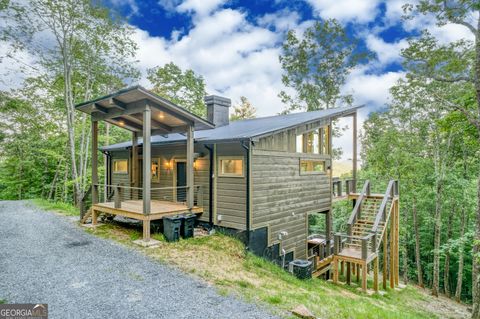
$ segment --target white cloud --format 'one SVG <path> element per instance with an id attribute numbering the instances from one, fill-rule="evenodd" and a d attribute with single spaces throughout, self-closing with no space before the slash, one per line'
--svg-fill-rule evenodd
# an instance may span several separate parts
<path id="1" fill-rule="evenodd" d="M 183 13 L 189 12 L 193 12 L 201 16 L 205 15 L 210 13 L 226 2 L 226 0 L 187 0 L 177 6 L 177 11 Z"/>
<path id="2" fill-rule="evenodd" d="M 381 38 L 377 36 L 372 34 L 368 34 L 365 40 L 368 48 L 373 52 L 377 54 L 377 59 L 381 66 L 385 66 L 391 63 L 397 63 L 401 61 L 400 51 L 408 46 L 407 40 L 403 39 L 397 42 L 393 43 L 387 43 Z"/>
<path id="3" fill-rule="evenodd" d="M 257 19 L 257 23 L 261 26 L 269 28 L 273 28 L 278 31 L 287 31 L 293 29 L 297 27 L 301 18 L 298 12 L 285 9 L 273 13 L 269 13 L 262 16 Z"/>
<path id="4" fill-rule="evenodd" d="M 360 23 L 364 23 L 375 20 L 378 13 L 378 6 L 381 1 L 379 0 L 353 0 L 355 1 L 347 0 L 307 0 L 314 10 L 314 13 L 325 19 L 334 18 L 344 22 L 353 22 L 353 20 Z"/>

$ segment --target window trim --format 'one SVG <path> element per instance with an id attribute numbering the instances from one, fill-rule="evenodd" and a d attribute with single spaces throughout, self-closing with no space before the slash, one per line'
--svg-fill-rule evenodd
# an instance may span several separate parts
<path id="1" fill-rule="evenodd" d="M 129 172 L 129 160 L 125 158 L 124 159 L 120 158 L 116 159 L 113 159 L 112 164 L 112 173 L 115 174 L 123 174 L 127 175 Z M 120 161 L 126 161 L 127 165 L 126 170 L 124 171 L 115 171 L 115 162 L 119 162 Z"/>
<path id="2" fill-rule="evenodd" d="M 219 156 L 218 159 L 218 176 L 221 177 L 245 178 L 245 160 L 244 156 Z M 222 173 L 222 160 L 241 160 L 242 162 L 242 171 L 241 175 L 238 174 Z"/>
<path id="3" fill-rule="evenodd" d="M 326 175 L 327 173 L 327 161 L 323 159 L 307 158 L 300 158 L 299 161 L 299 174 L 302 175 Z M 323 162 L 323 171 L 302 171 L 301 167 L 302 165 L 302 161 L 313 162 Z"/>

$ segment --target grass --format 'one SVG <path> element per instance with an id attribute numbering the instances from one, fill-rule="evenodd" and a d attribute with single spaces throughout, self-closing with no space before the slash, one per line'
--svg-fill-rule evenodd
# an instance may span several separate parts
<path id="1" fill-rule="evenodd" d="M 304 281 L 297 279 L 274 264 L 245 251 L 243 244 L 237 240 L 221 234 L 184 240 L 173 243 L 164 242 L 163 236 L 154 234 L 154 238 L 161 241 L 158 248 L 141 248 L 132 244 L 131 239 L 141 238 L 141 228 L 110 223 L 96 229 L 86 230 L 96 235 L 115 240 L 140 250 L 154 259 L 173 265 L 183 271 L 195 275 L 216 286 L 220 295 L 232 294 L 241 296 L 248 301 L 268 305 L 273 310 L 283 316 L 291 316 L 290 310 L 302 303 L 318 317 L 323 318 L 425 318 L 442 317 L 442 309 L 431 306 L 432 298 L 413 287 L 408 287 L 399 291 L 388 290 L 384 295 L 368 295 L 359 291 L 358 286 L 340 286 L 318 279 Z"/>
<path id="2" fill-rule="evenodd" d="M 61 202 L 54 202 L 43 199 L 32 199 L 31 202 L 38 207 L 43 209 L 46 210 L 52 211 L 63 214 L 69 216 L 79 216 L 79 209 L 74 206 L 70 204 Z"/>

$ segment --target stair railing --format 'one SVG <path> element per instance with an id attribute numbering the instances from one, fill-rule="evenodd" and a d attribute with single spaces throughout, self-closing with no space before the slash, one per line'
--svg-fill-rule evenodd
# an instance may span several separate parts
<path id="1" fill-rule="evenodd" d="M 365 197 L 370 195 L 370 182 L 371 181 L 367 180 L 364 185 L 360 194 L 357 199 L 353 210 L 347 224 L 347 232 L 348 236 L 352 236 L 352 230 L 353 226 L 357 220 L 358 219 L 359 219 L 361 215 L 361 211 L 362 203 Z"/>
<path id="2" fill-rule="evenodd" d="M 80 202 L 80 220 L 82 220 L 86 213 L 88 209 L 87 204 L 89 198 L 92 192 L 92 185 L 90 185 L 82 198 Z"/>
<path id="3" fill-rule="evenodd" d="M 374 245 L 375 249 L 377 249 L 379 244 L 376 237 L 378 230 L 379 225 L 382 220 L 386 224 L 388 220 L 393 206 L 393 201 L 387 212 L 387 204 L 389 200 L 393 200 L 398 194 L 398 180 L 390 180 L 383 198 L 382 202 L 376 215 L 375 221 L 372 227 L 371 234 L 372 232 L 373 237 L 372 241 Z"/>

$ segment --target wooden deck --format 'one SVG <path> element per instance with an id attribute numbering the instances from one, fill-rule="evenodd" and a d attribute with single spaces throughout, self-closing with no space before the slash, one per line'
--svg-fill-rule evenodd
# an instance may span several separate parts
<path id="1" fill-rule="evenodd" d="M 121 208 L 114 208 L 114 202 L 107 202 L 94 204 L 92 207 L 92 211 L 100 212 L 127 217 L 139 220 L 155 220 L 162 219 L 163 217 L 176 215 L 188 212 L 199 214 L 203 213 L 203 208 L 195 206 L 190 210 L 188 208 L 186 204 L 182 203 L 155 200 L 151 200 L 151 212 L 148 216 L 143 214 L 143 204 L 142 200 L 129 200 L 121 202 Z"/>

